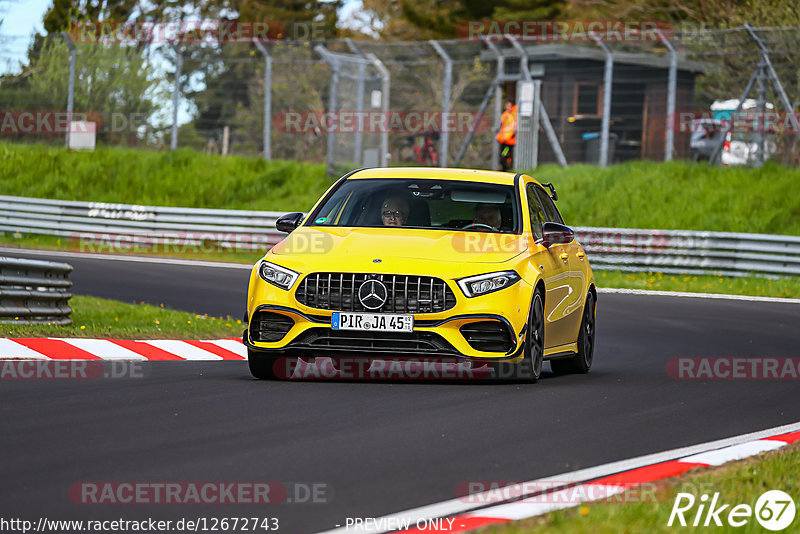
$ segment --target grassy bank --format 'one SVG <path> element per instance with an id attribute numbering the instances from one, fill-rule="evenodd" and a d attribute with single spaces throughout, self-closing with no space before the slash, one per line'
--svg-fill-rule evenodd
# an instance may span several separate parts
<path id="1" fill-rule="evenodd" d="M 699 532 L 742 533 L 769 532 L 760 526 L 755 517 L 750 517 L 746 525 L 738 528 L 727 525 L 728 512 L 737 504 L 746 504 L 754 508 L 758 497 L 767 490 L 782 490 L 795 499 L 800 495 L 800 480 L 796 475 L 800 466 L 800 444 L 796 443 L 773 452 L 716 468 L 693 471 L 683 477 L 670 479 L 657 484 L 654 492 L 631 491 L 628 497 L 611 497 L 609 502 L 597 502 L 524 520 L 478 530 L 483 534 L 524 534 L 543 531 L 555 534 L 590 534 Z M 719 516 L 723 526 L 702 527 L 707 515 L 703 512 L 699 527 L 690 526 L 699 505 L 685 514 L 689 526 L 683 527 L 676 522 L 671 526 L 666 526 L 678 492 L 692 493 L 699 504 L 700 495 L 707 494 L 711 498 L 715 492 L 719 492 L 719 505 L 731 503 Z M 781 532 L 797 532 L 800 524 L 800 514 L 796 514 L 794 521 Z M 637 495 L 648 495 L 647 500 Z"/>
<path id="2" fill-rule="evenodd" d="M 677 161 L 666 163 L 636 161 L 603 169 L 587 165 L 575 165 L 565 169 L 555 166 L 544 166 L 531 174 L 541 181 L 553 181 L 560 196 L 558 205 L 568 223 L 575 226 L 594 226 L 721 231 L 800 235 L 800 199 L 797 194 L 797 185 L 800 181 L 800 169 L 769 163 L 760 169 L 735 167 L 726 168 L 700 163 Z"/>
<path id="3" fill-rule="evenodd" d="M 185 149 L 169 152 L 146 151 L 122 148 L 102 148 L 92 152 L 68 152 L 61 148 L 32 145 L 0 144 L 0 194 L 60 199 L 194 207 L 271 210 L 282 211 L 307 210 L 332 182 L 325 175 L 324 165 L 289 161 L 265 161 L 259 158 L 208 155 Z M 564 169 L 550 164 L 530 173 L 542 181 L 551 181 L 557 186 L 560 198 L 558 205 L 568 223 L 575 226 L 598 226 L 750 232 L 800 235 L 800 202 L 796 193 L 800 170 L 770 163 L 759 169 L 714 167 L 704 163 L 635 161 L 602 169 L 588 165 L 573 165 Z"/>
<path id="4" fill-rule="evenodd" d="M 69 152 L 61 148 L 32 145 L 0 144 L 0 194 L 56 199 L 187 207 L 274 210 L 288 210 L 287 206 L 307 209 L 332 182 L 325 177 L 325 165 L 285 161 L 266 161 L 262 159 L 233 156 L 223 157 L 183 149 L 174 151 L 150 151 L 122 148 L 100 148 L 93 152 Z"/>
<path id="5" fill-rule="evenodd" d="M 69 326 L 46 325 L 32 325 L 0 324 L 0 337 L 77 337 L 131 339 L 211 339 L 240 337 L 244 328 L 241 320 L 229 317 L 220 318 L 193 314 L 140 303 L 124 303 L 119 301 L 83 296 L 73 296 L 69 302 L 73 310 L 72 316 L 73 324 Z"/>

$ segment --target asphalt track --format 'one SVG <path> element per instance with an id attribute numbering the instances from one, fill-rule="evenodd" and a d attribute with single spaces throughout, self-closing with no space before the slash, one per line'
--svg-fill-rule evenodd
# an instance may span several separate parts
<path id="1" fill-rule="evenodd" d="M 244 362 L 169 362 L 146 364 L 146 378 L 79 380 L 0 380 L 0 460 L 2 517 L 64 519 L 157 519 L 245 517 L 278 517 L 283 534 L 314 532 L 345 524 L 346 517 L 375 517 L 455 497 L 466 481 L 521 481 L 800 421 L 800 382 L 796 380 L 674 380 L 664 370 L 669 359 L 677 356 L 798 357 L 800 304 L 693 299 L 662 296 L 600 294 L 598 307 L 598 342 L 595 365 L 590 375 L 556 377 L 546 373 L 536 385 L 384 382 L 264 382 L 251 380 Z M 199 313 L 241 315 L 247 271 L 77 259 L 52 258 L 74 264 L 74 292 L 137 301 L 159 303 Z M 68 495 L 69 487 L 81 481 L 196 482 L 281 482 L 325 485 L 327 503 L 256 505 L 101 505 L 75 504 Z"/>

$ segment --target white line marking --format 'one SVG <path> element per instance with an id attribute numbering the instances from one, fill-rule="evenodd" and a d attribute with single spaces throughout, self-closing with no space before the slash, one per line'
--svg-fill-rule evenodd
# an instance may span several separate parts
<path id="1" fill-rule="evenodd" d="M 573 507 L 585 502 L 590 502 L 606 498 L 623 492 L 627 489 L 623 486 L 607 485 L 597 485 L 585 484 L 530 498 L 505 504 L 498 505 L 467 516 L 472 517 L 483 517 L 514 520 L 518 520 L 562 509 Z"/>
<path id="2" fill-rule="evenodd" d="M 247 360 L 247 349 L 241 341 L 237 341 L 226 339 L 219 340 L 203 340 L 214 344 L 220 347 L 236 354 Z"/>
<path id="3" fill-rule="evenodd" d="M 521 485 L 535 488 L 547 484 L 553 485 L 553 481 L 559 481 L 562 487 L 572 483 L 586 482 L 593 479 L 658 463 L 677 459 L 751 441 L 800 430 L 800 421 L 764 430 L 690 446 L 675 449 L 601 465 L 521 483 Z M 391 517 L 395 524 L 399 520 L 407 520 L 414 524 L 419 520 L 431 519 L 461 514 L 480 506 L 474 503 L 466 501 L 462 498 L 456 498 L 388 515 L 378 519 L 385 519 L 384 525 Z M 352 528 L 339 528 L 319 533 L 323 534 L 367 532 L 382 533 L 387 530 L 367 530 Z M 485 502 L 493 496 L 487 492 L 473 498 L 478 502 Z"/>
<path id="4" fill-rule="evenodd" d="M 254 265 L 233 263 L 209 261 L 193 260 L 186 260 L 171 258 L 152 257 L 90 253 L 85 253 L 51 250 L 46 250 L 11 247 L 0 247 L 0 253 L 5 253 L 27 255 L 27 254 L 51 257 L 55 256 L 60 257 L 67 257 L 116 261 L 178 265 L 197 267 L 207 267 L 251 270 Z"/>
<path id="5" fill-rule="evenodd" d="M 666 296 L 730 300 L 751 301 L 755 302 L 786 303 L 792 303 L 796 304 L 800 303 L 800 299 L 792 298 L 761 297 L 755 296 L 705 293 L 698 293 L 633 289 L 615 288 L 607 288 L 597 287 L 598 293 L 611 293 L 650 296 Z"/>
<path id="6" fill-rule="evenodd" d="M 49 360 L 50 358 L 23 345 L 8 339 L 0 338 L 0 359 L 26 359 Z"/>
<path id="7" fill-rule="evenodd" d="M 689 456 L 678 460 L 684 463 L 701 463 L 709 465 L 718 466 L 733 460 L 737 460 L 758 454 L 762 452 L 774 450 L 786 445 L 786 443 L 778 441 L 758 440 L 750 442 L 731 446 L 716 450 Z"/>
<path id="8" fill-rule="evenodd" d="M 140 342 L 149 344 L 153 346 L 176 355 L 187 360 L 199 361 L 212 360 L 222 360 L 222 357 L 185 342 L 177 340 L 140 340 Z"/>
<path id="9" fill-rule="evenodd" d="M 52 338 L 61 340 L 90 353 L 104 360 L 147 360 L 147 358 L 130 350 L 104 339 L 68 338 Z"/>

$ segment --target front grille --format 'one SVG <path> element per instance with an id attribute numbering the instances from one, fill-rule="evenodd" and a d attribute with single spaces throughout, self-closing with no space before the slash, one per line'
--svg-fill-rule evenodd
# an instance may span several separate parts
<path id="1" fill-rule="evenodd" d="M 254 341 L 271 342 L 275 342 L 281 340 L 288 332 L 294 324 L 294 320 L 288 316 L 268 311 L 257 311 L 254 315 L 250 323 L 250 339 Z"/>
<path id="2" fill-rule="evenodd" d="M 432 332 L 413 332 L 407 333 L 395 332 L 334 330 L 327 328 L 311 328 L 300 335 L 296 340 L 292 342 L 292 346 L 305 346 L 324 349 L 367 350 L 374 352 L 429 354 L 456 353 L 455 349 L 443 338 L 439 334 Z"/>
<path id="3" fill-rule="evenodd" d="M 498 321 L 481 321 L 465 324 L 460 328 L 460 332 L 471 347 L 476 350 L 488 352 L 502 352 L 506 353 L 512 349 L 514 345 L 514 341 L 509 334 L 508 328 L 502 323 Z"/>
<path id="4" fill-rule="evenodd" d="M 341 311 L 397 313 L 436 313 L 445 311 L 454 307 L 456 303 L 455 295 L 443 280 L 434 277 L 386 274 L 330 273 L 311 273 L 299 285 L 295 296 L 300 303 L 312 308 Z M 358 291 L 361 285 L 370 278 L 381 281 L 387 288 L 388 296 L 385 304 L 377 309 L 367 309 L 361 303 L 358 297 Z"/>

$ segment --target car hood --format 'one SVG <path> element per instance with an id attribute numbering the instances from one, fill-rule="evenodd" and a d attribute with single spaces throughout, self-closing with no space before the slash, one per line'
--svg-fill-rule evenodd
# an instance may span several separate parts
<path id="1" fill-rule="evenodd" d="M 439 262 L 475 263 L 500 263 L 505 262 L 528 250 L 527 237 L 523 235 L 405 228 L 330 228 L 300 227 L 275 246 L 270 252 L 281 256 L 290 255 L 294 258 L 315 261 L 370 259 L 409 259 Z"/>

